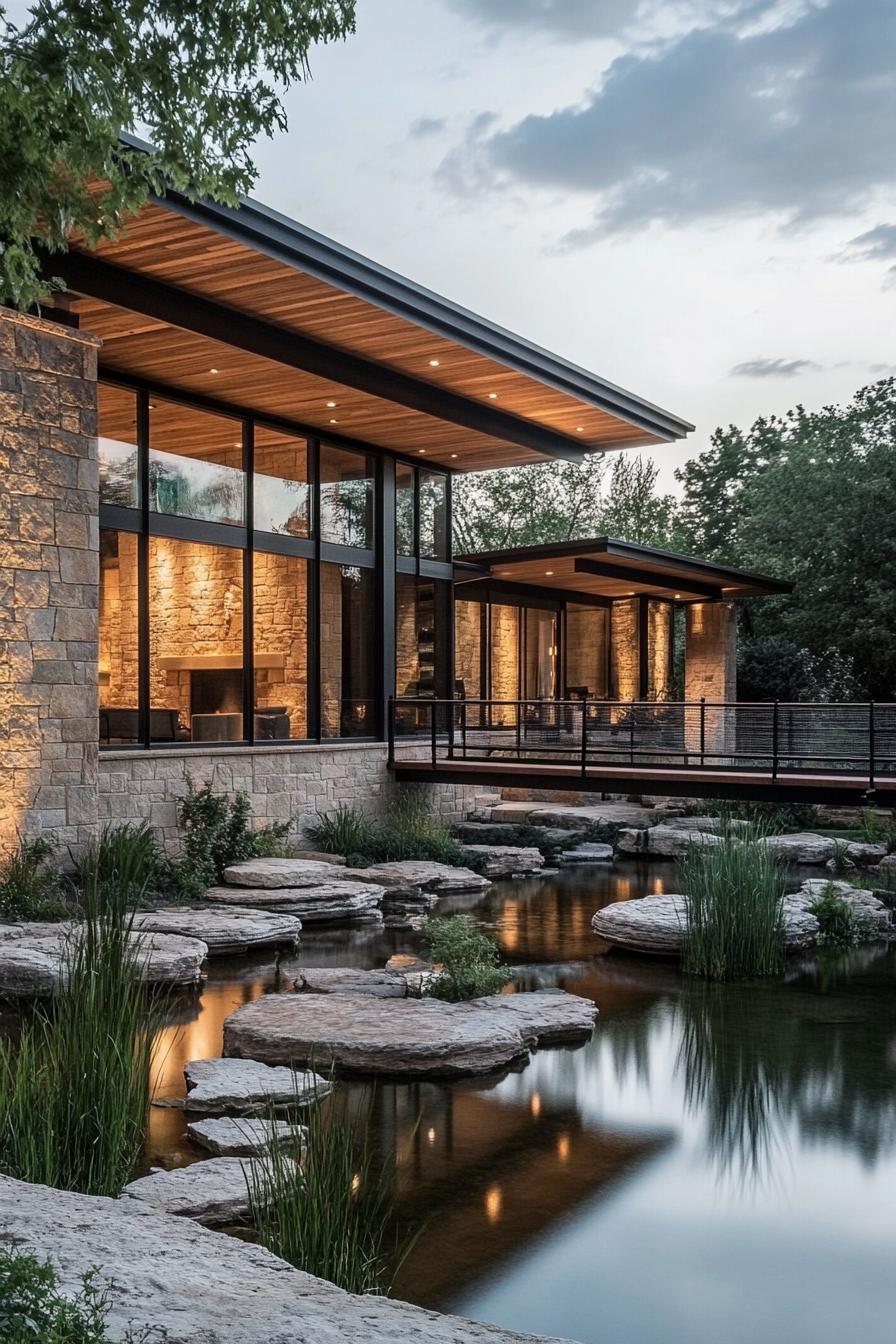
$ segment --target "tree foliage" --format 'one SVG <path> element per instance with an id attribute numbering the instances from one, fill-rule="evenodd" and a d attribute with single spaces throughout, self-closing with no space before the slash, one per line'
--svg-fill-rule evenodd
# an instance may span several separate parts
<path id="1" fill-rule="evenodd" d="M 255 174 L 250 155 L 256 137 L 285 128 L 282 90 L 308 76 L 311 46 L 339 39 L 354 30 L 355 0 L 219 0 L 213 5 L 192 0 L 36 0 L 19 26 L 0 8 L 0 301 L 28 309 L 47 295 L 39 251 L 63 252 L 72 233 L 92 246 L 115 233 L 126 217 L 167 184 L 190 197 L 206 196 L 231 205 L 251 187 Z M 120 141 L 121 134 L 139 130 L 150 135 L 155 148 L 147 153 Z"/>

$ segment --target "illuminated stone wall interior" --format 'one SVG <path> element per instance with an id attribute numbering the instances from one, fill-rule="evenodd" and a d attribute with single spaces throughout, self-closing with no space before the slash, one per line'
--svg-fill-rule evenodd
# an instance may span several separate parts
<path id="1" fill-rule="evenodd" d="M 308 658 L 308 562 L 294 557 L 256 551 L 254 557 L 254 656 L 269 654 L 282 656 L 283 666 L 255 668 L 255 703 L 257 708 L 285 706 L 290 717 L 290 737 L 299 738 L 307 736 Z"/>
<path id="2" fill-rule="evenodd" d="M 640 698 L 639 631 L 639 599 L 614 602 L 610 609 L 611 623 L 611 699 L 629 702 Z"/>
<path id="3" fill-rule="evenodd" d="M 669 699 L 671 694 L 670 679 L 672 628 L 672 608 L 670 603 L 650 600 L 648 604 L 648 616 L 647 620 L 648 638 L 647 698 Z"/>
<path id="4" fill-rule="evenodd" d="M 479 698 L 481 691 L 482 654 L 480 635 L 482 604 L 477 602 L 457 600 L 455 604 L 455 676 L 463 682 L 465 695 L 472 699 Z"/>
<path id="5" fill-rule="evenodd" d="M 571 605 L 567 607 L 566 622 L 566 683 L 563 692 L 572 687 L 585 687 L 589 697 L 600 698 L 607 696 L 609 690 L 607 682 L 608 661 L 607 640 L 610 613 L 604 608 Z"/>
<path id="6" fill-rule="evenodd" d="M 96 443 L 96 339 L 48 322 L 0 309 L 0 849 L 13 848 L 20 836 L 51 832 L 60 845 L 76 849 L 96 831 L 98 611 L 98 473 Z"/>
<path id="7" fill-rule="evenodd" d="M 706 700 L 710 706 L 734 702 L 736 698 L 736 610 L 733 603 L 714 602 L 689 604 L 686 615 L 685 656 L 685 701 L 692 702 Z M 705 711 L 704 741 L 707 751 L 724 753 L 733 747 L 735 729 L 731 710 L 710 708 Z M 693 713 L 689 716 L 691 745 L 695 745 L 699 738 L 698 717 Z"/>
<path id="8" fill-rule="evenodd" d="M 491 604 L 490 616 L 491 699 L 496 701 L 505 700 L 516 700 L 520 699 L 519 674 L 519 653 L 520 609 L 509 605 Z M 511 704 L 493 708 L 493 721 L 498 724 L 512 724 L 516 722 L 516 710 Z"/>

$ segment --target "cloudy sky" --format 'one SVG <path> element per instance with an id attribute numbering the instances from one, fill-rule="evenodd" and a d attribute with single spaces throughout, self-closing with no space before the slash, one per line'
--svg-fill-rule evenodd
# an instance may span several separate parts
<path id="1" fill-rule="evenodd" d="M 835 401 L 896 367 L 896 0 L 358 0 L 358 33 L 344 45 L 317 52 L 313 82 L 289 94 L 290 135 L 258 146 L 260 199 L 410 277 L 696 422 L 698 430 L 685 445 L 659 451 L 668 485 L 673 467 L 703 447 L 717 423 L 744 423 L 761 413 Z"/>

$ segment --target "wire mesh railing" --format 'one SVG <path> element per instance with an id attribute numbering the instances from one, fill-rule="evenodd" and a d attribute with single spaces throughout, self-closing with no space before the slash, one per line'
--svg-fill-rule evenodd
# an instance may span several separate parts
<path id="1" fill-rule="evenodd" d="M 604 766 L 670 767 L 707 771 L 754 771 L 776 777 L 797 774 L 848 774 L 866 779 L 870 790 L 877 778 L 896 775 L 896 704 L 876 702 L 758 702 L 471 699 L 441 700 L 423 697 L 393 699 L 389 707 L 389 762 L 430 760 L 434 767 L 445 760 L 494 764 L 504 761 L 577 766 L 583 776 Z"/>

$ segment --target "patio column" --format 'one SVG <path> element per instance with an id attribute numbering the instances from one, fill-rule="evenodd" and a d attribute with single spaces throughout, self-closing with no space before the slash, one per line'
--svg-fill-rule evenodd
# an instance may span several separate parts
<path id="1" fill-rule="evenodd" d="M 702 602 L 690 604 L 686 609 L 685 660 L 685 699 L 689 702 L 706 701 L 704 747 L 707 754 L 718 755 L 733 752 L 735 745 L 734 713 L 716 707 L 722 704 L 730 704 L 736 700 L 736 609 L 732 602 Z M 686 743 L 689 750 L 699 751 L 701 734 L 698 711 L 690 711 L 687 718 Z"/>
<path id="2" fill-rule="evenodd" d="M 19 836 L 48 833 L 60 847 L 82 845 L 95 831 L 97 821 L 98 661 L 98 476 L 96 436 L 98 339 L 47 321 L 0 309 L 0 852 L 15 846 Z"/>

